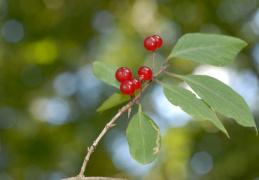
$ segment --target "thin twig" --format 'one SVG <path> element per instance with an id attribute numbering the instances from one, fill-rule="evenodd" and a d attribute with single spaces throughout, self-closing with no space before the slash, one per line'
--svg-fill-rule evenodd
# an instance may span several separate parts
<path id="1" fill-rule="evenodd" d="M 139 93 L 127 104 L 120 109 L 116 115 L 112 118 L 110 122 L 106 124 L 106 125 L 102 131 L 97 138 L 90 147 L 90 149 L 88 146 L 88 151 L 86 156 L 84 159 L 83 166 L 82 164 L 81 170 L 78 176 L 83 178 L 84 176 L 85 169 L 91 155 L 94 151 L 99 142 L 107 131 L 112 127 L 115 126 L 114 122 L 115 122 L 118 117 L 119 117 L 130 108 L 131 108 L 134 103 L 138 101 L 139 101 L 140 97 L 141 97 L 141 93 Z M 163 68 L 157 73 L 152 77 L 156 77 L 162 73 L 168 66 L 163 66 Z M 151 83 L 152 81 L 150 80 L 142 89 L 141 91 L 143 92 Z"/>
<path id="2" fill-rule="evenodd" d="M 103 177 L 84 177 L 76 176 L 78 177 L 74 177 L 62 179 L 60 180 L 128 180 L 126 179 L 117 178 Z"/>
<path id="3" fill-rule="evenodd" d="M 161 67 L 162 70 L 163 68 L 163 66 L 164 68 L 166 64 L 171 57 L 169 56 L 168 56 L 163 63 Z"/>

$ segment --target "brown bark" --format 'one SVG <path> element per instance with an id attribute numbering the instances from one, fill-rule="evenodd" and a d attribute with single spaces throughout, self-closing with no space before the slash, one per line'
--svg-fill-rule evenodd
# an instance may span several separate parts
<path id="1" fill-rule="evenodd" d="M 78 177 L 74 177 L 65 179 L 60 179 L 63 180 L 128 180 L 126 179 L 117 178 L 105 177 L 84 177 L 76 176 Z"/>

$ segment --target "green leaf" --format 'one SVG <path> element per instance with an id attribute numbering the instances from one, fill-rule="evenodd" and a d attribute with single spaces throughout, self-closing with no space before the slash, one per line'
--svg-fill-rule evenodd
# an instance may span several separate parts
<path id="1" fill-rule="evenodd" d="M 247 127 L 256 127 L 252 114 L 248 106 L 243 98 L 231 88 L 225 84 L 218 80 L 209 76 L 199 75 L 188 75 L 186 76 L 181 76 L 188 85 L 207 103 L 216 111 L 227 117 L 230 117 L 234 119 L 241 125 Z"/>
<path id="2" fill-rule="evenodd" d="M 107 84 L 113 86 L 117 88 L 120 88 L 120 83 L 116 80 L 115 75 L 116 72 L 119 67 L 105 62 L 95 61 L 93 64 L 93 72 L 96 77 L 103 81 Z"/>
<path id="3" fill-rule="evenodd" d="M 102 104 L 97 110 L 97 112 L 102 112 L 106 110 L 116 106 L 130 99 L 130 96 L 127 96 L 121 93 L 121 91 L 117 91 L 119 92 L 116 92 L 112 95 L 106 100 L 102 103 Z"/>
<path id="4" fill-rule="evenodd" d="M 190 33 L 192 34 L 187 34 L 181 37 L 171 52 L 170 57 L 175 58 L 182 58 L 187 60 L 191 60 L 216 66 L 223 66 L 227 65 L 233 61 L 237 55 L 247 44 L 247 43 L 240 39 L 233 37 L 221 35 L 204 34 L 198 33 Z"/>
<path id="5" fill-rule="evenodd" d="M 228 134 L 225 128 L 214 112 L 213 112 L 209 106 L 200 99 L 196 98 L 195 94 L 181 87 L 170 85 L 164 84 L 163 82 L 163 90 L 166 97 L 173 105 L 180 106 L 181 109 L 190 115 L 194 118 L 198 120 L 209 120 L 218 128 L 222 131 L 228 136 Z"/>
<path id="6" fill-rule="evenodd" d="M 148 164 L 155 160 L 157 156 L 161 146 L 161 134 L 159 128 L 153 120 L 149 117 L 143 113 L 140 105 L 139 110 L 139 112 L 135 115 L 133 117 L 129 123 L 126 133 L 130 150 L 131 155 L 135 161 L 136 161 L 141 164 Z"/>

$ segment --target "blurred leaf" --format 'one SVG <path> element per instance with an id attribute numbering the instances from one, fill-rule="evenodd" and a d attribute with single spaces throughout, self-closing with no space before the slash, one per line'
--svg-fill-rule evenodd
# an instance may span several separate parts
<path id="1" fill-rule="evenodd" d="M 222 131 L 228 136 L 228 134 L 225 128 L 214 112 L 212 111 L 210 107 L 201 100 L 196 98 L 196 96 L 191 92 L 181 87 L 170 85 L 164 84 L 163 82 L 163 90 L 166 97 L 172 104 L 178 106 L 184 111 L 193 117 L 198 120 L 209 120 L 218 128 Z"/>
<path id="2" fill-rule="evenodd" d="M 120 88 L 120 83 L 116 80 L 115 75 L 116 72 L 119 67 L 105 62 L 95 61 L 93 64 L 93 72 L 95 76 L 107 84 L 113 86 L 117 88 Z"/>
<path id="3" fill-rule="evenodd" d="M 116 92 L 103 102 L 101 106 L 97 109 L 97 112 L 102 112 L 106 110 L 116 106 L 130 99 L 130 96 L 127 96 L 121 93 L 121 91 L 117 91 L 119 92 Z"/>
<path id="4" fill-rule="evenodd" d="M 218 80 L 209 76 L 199 75 L 188 75 L 186 76 L 181 76 L 188 85 L 207 103 L 214 109 L 223 115 L 227 116 L 225 117 L 230 117 L 234 119 L 241 125 L 247 127 L 255 127 L 256 129 L 256 123 L 255 125 L 254 119 L 250 110 L 244 99 L 230 87 Z"/>
<path id="5" fill-rule="evenodd" d="M 198 33 L 194 33 L 190 34 L 187 34 L 181 37 L 171 52 L 170 57 L 181 58 L 188 60 L 191 60 L 216 66 L 223 66 L 227 65 L 233 61 L 237 55 L 247 44 L 247 43 L 240 39 L 233 37 L 221 35 L 204 34 Z"/>
<path id="6" fill-rule="evenodd" d="M 142 112 L 141 106 L 139 106 L 139 112 L 135 115 L 133 117 L 129 123 L 126 133 L 129 145 L 131 155 L 134 159 L 136 161 L 140 163 L 141 164 L 148 164 L 155 160 L 157 156 L 161 146 L 161 134 L 159 128 L 153 120 Z"/>

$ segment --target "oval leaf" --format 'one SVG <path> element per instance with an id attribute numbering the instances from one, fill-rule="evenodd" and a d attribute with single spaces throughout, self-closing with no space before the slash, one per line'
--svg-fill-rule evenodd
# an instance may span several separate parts
<path id="1" fill-rule="evenodd" d="M 93 72 L 96 77 L 103 81 L 107 84 L 113 86 L 117 88 L 120 88 L 120 83 L 116 80 L 115 75 L 116 72 L 119 67 L 108 63 L 104 62 L 95 61 L 93 64 Z"/>
<path id="2" fill-rule="evenodd" d="M 201 75 L 188 75 L 186 76 L 181 76 L 188 85 L 207 103 L 216 111 L 227 117 L 230 117 L 234 119 L 241 125 L 247 127 L 256 127 L 252 114 L 248 106 L 243 98 L 231 88 L 225 84 L 218 80 L 209 76 Z"/>
<path id="3" fill-rule="evenodd" d="M 228 136 L 228 134 L 225 128 L 214 112 L 213 112 L 209 106 L 200 99 L 196 98 L 195 94 L 181 87 L 170 85 L 164 84 L 163 82 L 163 90 L 166 97 L 173 105 L 180 106 L 181 109 L 190 115 L 194 118 L 198 120 L 209 120 L 218 128 L 222 131 Z"/>
<path id="4" fill-rule="evenodd" d="M 140 105 L 139 111 L 136 115 L 135 114 L 129 123 L 126 133 L 130 150 L 130 153 L 134 160 L 143 165 L 148 164 L 155 160 L 157 156 L 161 146 L 161 134 L 159 128 L 153 120 L 149 117 L 143 113 Z"/>
<path id="5" fill-rule="evenodd" d="M 116 92 L 112 95 L 106 100 L 102 103 L 102 104 L 97 110 L 97 112 L 102 112 L 106 110 L 116 106 L 130 99 L 130 96 L 127 96 L 121 93 L 121 91 L 117 91 L 119 92 Z"/>
<path id="6" fill-rule="evenodd" d="M 204 34 L 198 33 L 190 33 L 192 34 L 187 34 L 181 37 L 171 52 L 170 57 L 181 58 L 191 60 L 216 66 L 223 66 L 227 65 L 233 61 L 237 55 L 247 44 L 247 43 L 240 39 L 233 37 L 221 35 Z"/>

